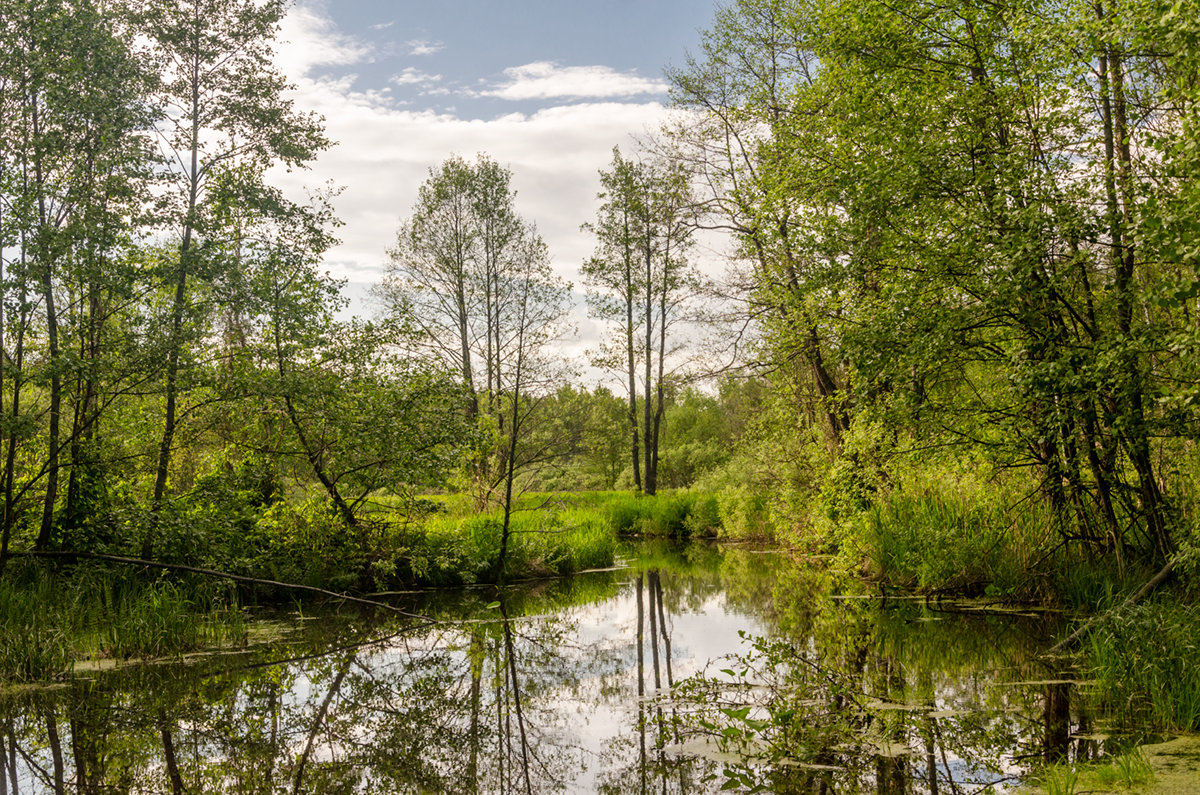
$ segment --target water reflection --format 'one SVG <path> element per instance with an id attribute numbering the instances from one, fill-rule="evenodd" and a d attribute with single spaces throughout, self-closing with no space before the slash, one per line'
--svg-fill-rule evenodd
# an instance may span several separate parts
<path id="1" fill-rule="evenodd" d="M 1060 673 L 1036 663 L 1052 622 L 1045 619 L 835 596 L 828 580 L 773 553 L 695 545 L 687 548 L 643 547 L 631 553 L 630 568 L 516 590 L 424 594 L 405 607 L 437 618 L 438 624 L 395 623 L 393 618 L 334 611 L 311 618 L 289 618 L 284 636 L 241 653 L 78 675 L 54 687 L 0 693 L 0 793 L 248 793 L 537 792 L 674 793 L 715 792 L 726 786 L 809 793 L 955 793 L 990 784 L 1000 791 L 1040 759 L 1088 758 L 1104 751 L 1101 742 L 1078 738 L 1092 729 Z"/>

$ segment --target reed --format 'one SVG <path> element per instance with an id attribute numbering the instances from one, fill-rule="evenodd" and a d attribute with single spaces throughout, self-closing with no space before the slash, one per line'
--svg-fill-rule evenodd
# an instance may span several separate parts
<path id="1" fill-rule="evenodd" d="M 105 658 L 127 659 L 177 655 L 201 649 L 241 643 L 246 638 L 242 612 L 204 587 L 162 579 L 146 580 L 98 568 L 77 567 L 69 571 L 60 571 L 32 560 L 14 564 L 0 581 L 0 681 L 38 681 L 53 678 L 67 671 L 75 661 Z"/>
<path id="2" fill-rule="evenodd" d="M 1200 729 L 1200 668 L 1196 665 L 1198 640 L 1200 636 L 1200 606 L 1180 604 L 1172 599 L 1125 608 L 1090 633 L 1085 650 L 1094 683 L 1093 694 L 1103 708 L 1118 722 L 1142 721 L 1166 730 L 1189 731 Z"/>

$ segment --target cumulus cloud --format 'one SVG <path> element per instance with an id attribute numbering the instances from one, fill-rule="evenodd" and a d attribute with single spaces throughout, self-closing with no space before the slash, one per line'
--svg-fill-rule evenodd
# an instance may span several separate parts
<path id="1" fill-rule="evenodd" d="M 363 62 L 373 54 L 370 46 L 342 33 L 330 19 L 311 6 L 295 5 L 281 22 L 280 41 L 276 54 L 276 64 L 286 76 L 295 81 L 308 74 L 314 68 L 324 66 L 345 66 Z"/>
<path id="2" fill-rule="evenodd" d="M 404 105 L 382 92 L 357 89 L 353 77 L 319 77 L 306 70 L 289 72 L 297 108 L 315 111 L 325 117 L 327 135 L 337 143 L 306 170 L 273 172 L 273 181 L 294 197 L 304 197 L 306 189 L 328 183 L 344 188 L 332 201 L 344 225 L 335 231 L 342 242 L 327 253 L 323 265 L 336 277 L 345 279 L 353 313 L 368 315 L 373 311 L 367 291 L 385 275 L 386 249 L 392 245 L 399 218 L 411 214 L 419 187 L 433 168 L 454 153 L 470 159 L 482 151 L 511 170 L 518 212 L 536 225 L 549 246 L 555 271 L 579 290 L 579 266 L 593 251 L 594 241 L 579 225 L 593 219 L 598 208 L 599 170 L 608 167 L 614 144 L 631 151 L 631 137 L 659 127 L 669 111 L 651 97 L 638 101 L 616 101 L 631 96 L 658 92 L 656 84 L 600 67 L 565 69 L 553 66 L 520 72 L 526 80 L 537 71 L 548 81 L 530 97 L 548 99 L 540 110 L 476 119 L 450 108 L 433 110 Z M 292 46 L 307 56 L 288 55 L 294 64 L 350 64 L 371 54 L 297 7 L 289 16 Z M 595 345 L 595 330 L 580 307 L 577 319 L 582 336 L 566 349 L 575 354 Z M 408 68 L 392 78 L 391 83 L 406 86 L 434 85 L 437 77 Z M 421 92 L 425 95 L 447 93 L 440 85 Z M 565 74 L 572 77 L 551 87 L 552 80 Z M 604 80 L 616 81 L 605 89 Z"/>
<path id="3" fill-rule="evenodd" d="M 546 60 L 504 69 L 505 81 L 493 88 L 480 92 L 484 95 L 510 100 L 569 99 L 587 98 L 598 99 L 626 98 L 635 96 L 664 94 L 668 87 L 663 81 L 645 78 L 630 72 L 622 73 L 605 66 L 562 66 Z"/>

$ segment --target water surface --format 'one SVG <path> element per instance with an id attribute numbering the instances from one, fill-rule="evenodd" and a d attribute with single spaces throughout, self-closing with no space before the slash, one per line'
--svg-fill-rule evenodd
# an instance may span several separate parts
<path id="1" fill-rule="evenodd" d="M 645 545 L 628 549 L 623 567 L 564 580 L 490 589 L 415 594 L 396 602 L 431 621 L 329 606 L 271 615 L 253 627 L 250 648 L 111 670 L 81 670 L 59 684 L 0 693 L 1 792 L 313 792 L 317 793 L 468 792 L 717 792 L 723 787 L 812 793 L 1006 792 L 1040 760 L 1091 759 L 1111 745 L 1080 705 L 1076 676 L 1039 656 L 1062 623 L 1052 615 L 841 593 L 817 570 L 780 553 L 743 547 Z"/>

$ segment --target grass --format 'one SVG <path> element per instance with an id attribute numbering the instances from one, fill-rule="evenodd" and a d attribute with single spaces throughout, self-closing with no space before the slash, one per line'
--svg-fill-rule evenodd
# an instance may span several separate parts
<path id="1" fill-rule="evenodd" d="M 1200 731 L 1200 667 L 1195 663 L 1200 655 L 1200 606 L 1165 600 L 1128 608 L 1104 622 L 1090 633 L 1085 649 L 1088 664 L 1095 682 L 1093 693 L 1104 709 L 1118 720 L 1148 722 L 1159 728 L 1180 731 Z"/>
<path id="2" fill-rule="evenodd" d="M 1116 792 L 1140 787 L 1153 782 L 1155 776 L 1149 761 L 1140 749 L 1135 748 L 1118 755 L 1086 764 L 1059 763 L 1041 768 L 1023 792 L 1039 792 L 1048 795 L 1077 795 L 1087 792 Z"/>
<path id="3" fill-rule="evenodd" d="M 1007 506 L 1001 494 L 977 484 L 955 483 L 899 490 L 877 497 L 873 502 L 843 522 L 838 530 L 842 552 L 854 563 L 860 560 L 868 576 L 887 585 L 927 592 L 946 591 L 967 595 L 1030 596 L 1027 592 L 1035 583 L 1028 575 L 1039 550 L 1044 550 L 1049 524 L 1044 516 L 1028 505 L 1014 510 Z"/>
<path id="4" fill-rule="evenodd" d="M 241 641 L 246 636 L 240 610 L 227 606 L 223 600 L 184 583 L 161 580 L 117 579 L 102 569 L 79 569 L 64 573 L 34 562 L 13 563 L 0 584 L 0 681 L 37 681 L 52 678 L 66 671 L 74 661 L 107 658 L 162 657 Z"/>
<path id="5" fill-rule="evenodd" d="M 617 535 L 683 538 L 692 537 L 715 537 L 722 525 L 717 495 L 686 491 L 677 491 L 660 494 L 652 497 L 625 494 L 610 498 L 606 506 L 608 524 Z"/>
<path id="6" fill-rule="evenodd" d="M 401 555 L 401 576 L 424 585 L 456 585 L 495 580 L 498 574 L 503 520 L 502 511 L 461 516 L 434 514 L 408 531 Z M 511 535 L 507 564 L 509 577 L 553 576 L 569 574 L 580 570 L 611 565 L 615 557 L 616 539 L 599 513 L 583 508 L 513 513 L 510 522 Z"/>
<path id="7" fill-rule="evenodd" d="M 513 578 L 566 575 L 580 570 L 613 565 L 619 537 L 683 538 L 716 536 L 721 525 L 721 511 L 717 495 L 687 491 L 675 491 L 649 497 L 621 492 L 526 493 L 517 498 L 510 522 L 511 533 L 506 576 Z M 498 573 L 503 513 L 497 509 L 477 513 L 468 495 L 434 495 L 420 498 L 427 515 L 398 532 L 390 574 L 397 580 L 420 585 L 446 586 L 496 581 Z"/>

